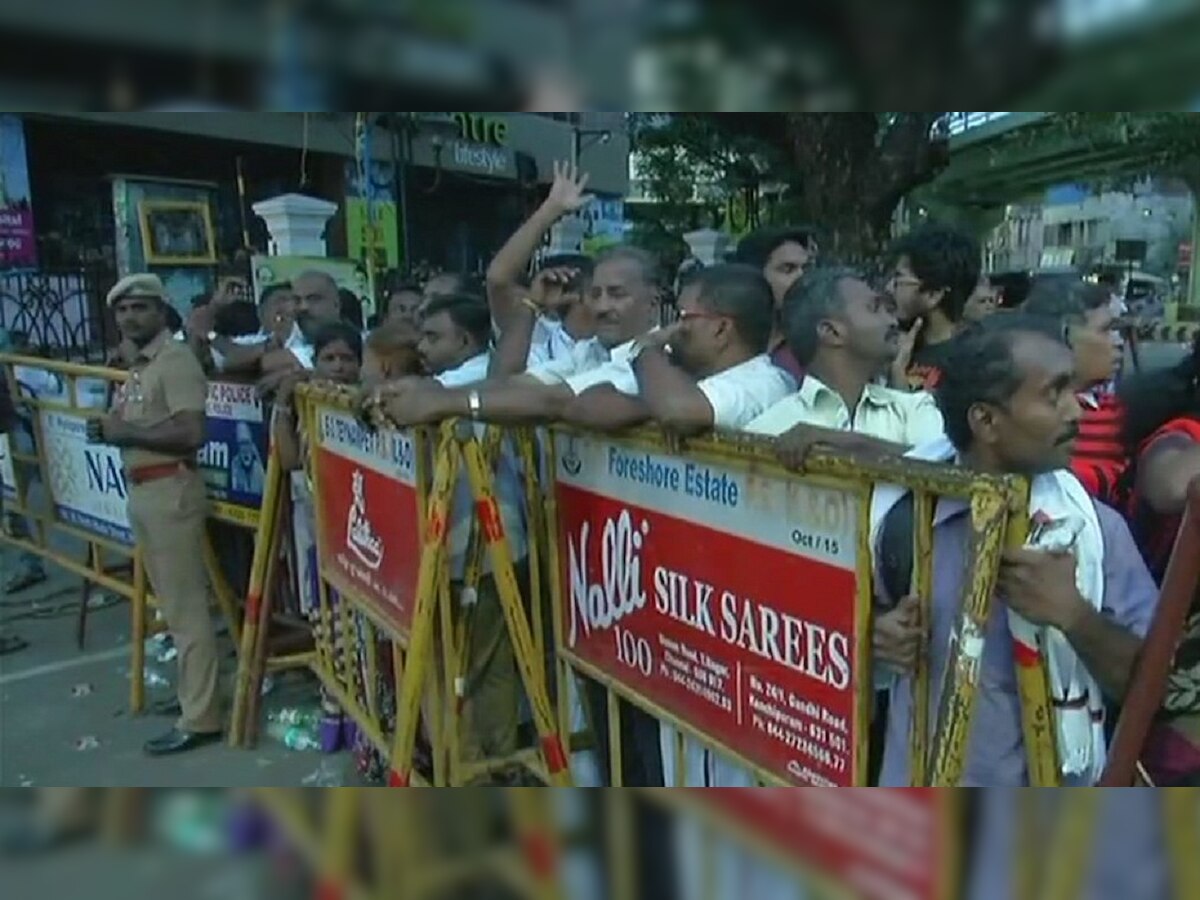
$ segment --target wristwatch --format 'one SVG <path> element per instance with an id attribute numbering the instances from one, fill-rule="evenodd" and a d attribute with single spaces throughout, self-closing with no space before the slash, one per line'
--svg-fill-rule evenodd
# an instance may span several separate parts
<path id="1" fill-rule="evenodd" d="M 478 390 L 471 390 L 468 394 L 468 407 L 470 418 L 477 421 L 481 413 L 481 399 Z"/>

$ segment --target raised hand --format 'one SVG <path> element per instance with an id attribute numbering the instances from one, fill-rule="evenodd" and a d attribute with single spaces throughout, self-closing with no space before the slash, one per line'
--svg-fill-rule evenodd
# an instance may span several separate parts
<path id="1" fill-rule="evenodd" d="M 583 193 L 589 179 L 588 173 L 580 174 L 574 164 L 555 161 L 554 166 L 554 178 L 548 195 L 545 202 L 546 206 L 560 216 L 576 212 L 592 201 L 594 195 Z"/>

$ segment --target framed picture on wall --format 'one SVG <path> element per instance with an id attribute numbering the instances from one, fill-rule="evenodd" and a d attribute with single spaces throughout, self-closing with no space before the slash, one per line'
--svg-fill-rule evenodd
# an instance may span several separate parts
<path id="1" fill-rule="evenodd" d="M 143 200 L 138 203 L 139 221 L 144 254 L 147 265 L 211 265 L 217 262 L 213 227 L 208 203 L 200 201 Z"/>

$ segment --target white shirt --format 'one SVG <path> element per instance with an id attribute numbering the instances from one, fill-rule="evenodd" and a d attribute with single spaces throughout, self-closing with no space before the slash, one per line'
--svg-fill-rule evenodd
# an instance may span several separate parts
<path id="1" fill-rule="evenodd" d="M 534 324 L 531 336 L 529 353 L 527 359 L 527 368 L 532 368 L 554 360 L 570 357 L 577 345 L 590 339 L 577 340 L 569 334 L 561 321 L 539 316 Z"/>
<path id="2" fill-rule="evenodd" d="M 800 423 L 846 431 L 852 431 L 907 446 L 915 446 L 941 437 L 944 433 L 944 422 L 931 394 L 923 391 L 913 392 L 898 391 L 876 384 L 868 384 L 852 415 L 839 394 L 808 373 L 798 391 L 775 404 L 744 427 L 746 431 L 773 436 L 781 434 Z"/>
<path id="3" fill-rule="evenodd" d="M 700 380 L 698 385 L 713 411 L 714 427 L 729 430 L 739 429 L 797 389 L 796 382 L 790 374 L 772 363 L 767 354 L 762 354 Z"/>
<path id="4" fill-rule="evenodd" d="M 291 332 L 284 345 L 284 349 L 291 351 L 301 365 L 308 370 L 314 367 L 313 350 L 305 338 L 298 325 L 294 324 Z M 261 330 L 252 334 L 235 336 L 229 339 L 232 344 L 240 346 L 257 346 L 266 343 L 272 336 L 266 332 Z M 225 357 L 216 347 L 210 347 L 210 352 L 217 372 L 223 372 L 225 368 Z"/>
<path id="5" fill-rule="evenodd" d="M 528 368 L 526 373 L 542 383 L 550 385 L 563 384 L 572 376 L 595 368 L 610 359 L 610 353 L 596 338 L 577 342 L 565 356 L 546 361 Z"/>
<path id="6" fill-rule="evenodd" d="M 610 384 L 621 393 L 636 396 L 641 392 L 630 359 L 636 339 L 632 339 L 610 350 L 609 359 L 587 370 L 572 374 L 562 381 L 576 396 L 591 387 L 601 384 Z"/>
<path id="7" fill-rule="evenodd" d="M 314 348 L 298 325 L 294 324 L 291 332 L 284 343 L 284 349 L 290 351 L 304 369 L 312 370 L 315 365 L 315 353 Z"/>
<path id="8" fill-rule="evenodd" d="M 432 377 L 444 386 L 451 388 L 464 386 L 485 380 L 488 376 L 489 353 L 480 353 L 452 369 L 447 370 Z"/>
<path id="9" fill-rule="evenodd" d="M 524 558 L 527 552 L 527 542 L 524 523 L 521 512 L 523 505 L 522 481 L 519 468 L 508 438 L 505 438 L 494 476 L 494 487 L 512 559 L 517 560 Z M 460 579 L 465 571 L 465 558 L 475 507 L 467 474 L 464 470 L 459 476 L 454 495 L 449 538 L 451 576 Z M 487 378 L 488 353 L 480 353 L 454 368 L 435 375 L 434 379 L 448 389 L 477 383 Z M 490 561 L 485 550 L 483 572 L 491 572 Z M 483 424 L 476 424 L 476 437 L 482 436 L 484 428 Z"/>

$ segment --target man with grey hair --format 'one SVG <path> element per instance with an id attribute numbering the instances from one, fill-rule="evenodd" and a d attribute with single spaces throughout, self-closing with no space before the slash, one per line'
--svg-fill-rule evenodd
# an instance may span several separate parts
<path id="1" fill-rule="evenodd" d="M 405 425 L 426 424 L 458 415 L 498 424 L 535 424 L 559 421 L 571 400 L 588 388 L 609 383 L 624 394 L 637 395 L 639 386 L 631 364 L 636 340 L 657 327 L 659 276 L 658 263 L 652 255 L 638 248 L 623 245 L 608 248 L 598 256 L 586 299 L 595 319 L 595 338 L 577 343 L 569 355 L 539 364 L 518 375 L 494 378 L 457 388 L 445 388 L 435 382 L 407 382 L 396 390 L 387 390 L 380 396 L 394 422 Z"/>

